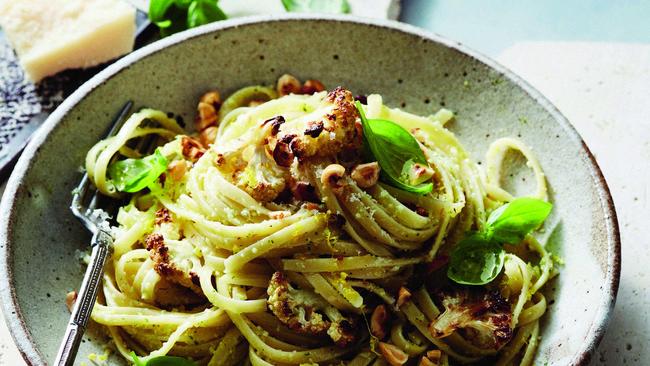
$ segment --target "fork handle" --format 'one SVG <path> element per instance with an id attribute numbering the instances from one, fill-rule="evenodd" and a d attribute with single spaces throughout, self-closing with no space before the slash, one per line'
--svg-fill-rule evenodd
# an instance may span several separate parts
<path id="1" fill-rule="evenodd" d="M 78 348 L 84 333 L 96 299 L 104 268 L 113 240 L 110 234 L 99 228 L 92 238 L 92 254 L 81 285 L 78 296 L 71 314 L 70 320 L 55 360 L 54 365 L 59 366 L 72 366 L 74 362 Z"/>

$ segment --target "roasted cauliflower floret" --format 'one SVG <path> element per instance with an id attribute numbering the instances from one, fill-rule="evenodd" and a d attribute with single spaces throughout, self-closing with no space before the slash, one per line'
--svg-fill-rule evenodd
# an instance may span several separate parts
<path id="1" fill-rule="evenodd" d="M 255 146 L 250 159 L 246 167 L 236 175 L 236 185 L 244 190 L 254 198 L 259 201 L 266 202 L 274 200 L 286 187 L 286 179 L 289 173 L 277 165 L 273 158 L 268 156 L 267 149 L 263 146 Z"/>
<path id="2" fill-rule="evenodd" d="M 152 233 L 146 237 L 146 248 L 149 252 L 149 256 L 154 263 L 154 269 L 163 279 L 190 289 L 197 294 L 202 295 L 197 274 L 192 270 L 197 260 L 194 254 L 194 247 L 185 241 L 173 240 L 166 241 L 161 233 Z"/>
<path id="3" fill-rule="evenodd" d="M 439 317 L 430 323 L 429 330 L 434 337 L 439 338 L 448 336 L 457 330 L 461 330 L 466 338 L 480 347 L 498 349 L 509 341 L 513 337 L 512 324 L 512 316 L 510 304 L 496 291 L 489 292 L 484 290 L 460 290 L 458 291 L 438 292 L 437 296 L 445 310 Z"/>
<path id="4" fill-rule="evenodd" d="M 322 104 L 315 110 L 302 117 L 289 121 L 281 126 L 278 136 L 278 140 L 288 144 L 293 155 L 301 161 L 313 157 L 326 157 L 335 155 L 347 148 L 357 148 L 361 146 L 361 133 L 356 124 L 358 113 L 354 105 L 354 100 L 350 91 L 338 87 L 323 97 Z"/>
<path id="5" fill-rule="evenodd" d="M 339 347 L 345 347 L 356 341 L 356 327 L 357 319 L 350 316 L 346 317 L 319 295 L 311 291 L 293 288 L 282 272 L 274 272 L 267 291 L 269 297 L 267 301 L 269 309 L 281 322 L 293 330 L 302 333 L 317 336 L 328 335 Z"/>
<path id="6" fill-rule="evenodd" d="M 217 157 L 215 163 L 219 169 L 232 177 L 233 183 L 248 193 L 258 201 L 267 202 L 274 200 L 285 189 L 290 172 L 286 167 L 293 161 L 293 156 L 283 157 L 287 164 L 279 164 L 278 152 L 274 151 L 273 147 L 278 150 L 275 140 L 280 125 L 284 123 L 284 118 L 278 116 L 263 122 L 259 127 L 249 130 L 246 135 L 228 144 L 216 148 Z M 271 147 L 271 141 L 276 145 Z"/>

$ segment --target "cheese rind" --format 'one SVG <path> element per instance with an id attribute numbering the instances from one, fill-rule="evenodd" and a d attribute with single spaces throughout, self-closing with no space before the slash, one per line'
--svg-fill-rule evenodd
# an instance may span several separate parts
<path id="1" fill-rule="evenodd" d="M 90 67 L 128 53 L 133 50 L 135 31 L 135 8 L 120 0 L 0 0 L 0 25 L 18 55 L 21 64 L 30 79 L 35 82 L 65 69 Z"/>

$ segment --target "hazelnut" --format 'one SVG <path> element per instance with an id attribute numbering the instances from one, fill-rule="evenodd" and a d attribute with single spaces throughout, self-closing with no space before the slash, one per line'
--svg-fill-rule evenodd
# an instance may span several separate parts
<path id="1" fill-rule="evenodd" d="M 356 182 L 358 186 L 364 188 L 368 188 L 373 186 L 377 183 L 379 176 L 380 168 L 377 162 L 370 162 L 372 163 L 361 164 L 356 166 L 353 170 L 351 174 L 351 178 Z"/>
<path id="2" fill-rule="evenodd" d="M 66 294 L 65 302 L 66 306 L 70 312 L 71 312 L 73 308 L 76 301 L 78 295 L 76 291 L 72 291 Z"/>
<path id="3" fill-rule="evenodd" d="M 441 351 L 439 350 L 432 350 L 427 352 L 425 356 L 422 356 L 418 365 L 419 366 L 439 366 L 442 355 Z"/>
<path id="4" fill-rule="evenodd" d="M 190 159 L 191 161 L 195 161 L 199 159 L 203 154 L 205 150 L 201 143 L 195 139 L 187 136 L 183 136 L 181 140 L 182 154 L 186 157 Z"/>
<path id="5" fill-rule="evenodd" d="M 291 94 L 299 94 L 301 90 L 301 84 L 299 80 L 295 77 L 289 74 L 284 74 L 278 79 L 277 83 L 276 88 L 278 95 L 283 96 Z"/>
<path id="6" fill-rule="evenodd" d="M 388 316 L 387 311 L 385 305 L 378 305 L 372 313 L 370 325 L 371 334 L 381 340 L 385 338 L 387 334 L 386 328 Z"/>
<path id="7" fill-rule="evenodd" d="M 177 161 L 173 161 L 169 164 L 167 169 L 168 169 L 170 177 L 175 181 L 179 181 L 182 179 L 186 172 L 188 168 L 187 163 L 185 160 L 175 160 Z"/>
<path id="8" fill-rule="evenodd" d="M 304 94 L 313 94 L 317 92 L 325 91 L 325 87 L 320 81 L 312 79 L 306 80 L 301 89 L 301 93 Z"/>
<path id="9" fill-rule="evenodd" d="M 195 126 L 197 131 L 201 131 L 209 127 L 217 124 L 218 115 L 217 113 L 221 105 L 221 101 L 219 93 L 216 91 L 210 91 L 202 96 L 198 104 L 197 109 L 198 115 L 195 121 Z"/>
<path id="10" fill-rule="evenodd" d="M 323 171 L 321 177 L 321 182 L 326 186 L 328 186 L 336 193 L 340 192 L 342 188 L 345 184 L 343 179 L 345 172 L 345 168 L 338 164 L 329 164 Z"/>
<path id="11" fill-rule="evenodd" d="M 205 129 L 200 133 L 199 138 L 200 141 L 203 146 L 208 146 L 212 144 L 213 144 L 216 139 L 218 128 L 215 126 L 210 126 Z"/>
<path id="12" fill-rule="evenodd" d="M 408 289 L 404 287 L 400 287 L 399 291 L 398 292 L 398 297 L 396 305 L 398 309 L 400 307 L 411 299 L 411 294 L 409 290 Z"/>
<path id="13" fill-rule="evenodd" d="M 400 349 L 394 345 L 387 343 L 383 342 L 379 342 L 379 346 L 378 347 L 382 355 L 387 362 L 392 366 L 400 366 L 405 364 L 408 360 L 408 355 Z"/>

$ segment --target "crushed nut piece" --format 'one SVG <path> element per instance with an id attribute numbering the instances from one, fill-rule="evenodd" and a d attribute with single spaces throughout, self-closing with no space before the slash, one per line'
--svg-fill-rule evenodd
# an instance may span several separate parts
<path id="1" fill-rule="evenodd" d="M 387 336 L 387 324 L 388 316 L 387 311 L 385 305 L 378 305 L 372 313 L 370 325 L 371 334 L 381 340 Z"/>
<path id="2" fill-rule="evenodd" d="M 218 130 L 219 129 L 215 126 L 210 126 L 200 132 L 199 139 L 202 145 L 207 147 L 215 142 Z"/>
<path id="3" fill-rule="evenodd" d="M 193 162 L 197 160 L 204 154 L 205 150 L 201 143 L 195 139 L 187 136 L 183 136 L 181 140 L 182 154 Z"/>
<path id="4" fill-rule="evenodd" d="M 301 89 L 301 93 L 304 94 L 313 94 L 317 92 L 320 92 L 325 90 L 325 86 L 319 81 L 314 79 L 309 79 L 308 81 L 307 79 Z"/>
<path id="5" fill-rule="evenodd" d="M 398 294 L 398 297 L 396 305 L 398 309 L 400 307 L 411 299 L 411 293 L 408 289 L 404 287 L 400 287 Z"/>
<path id="6" fill-rule="evenodd" d="M 76 291 L 72 291 L 66 294 L 65 302 L 66 306 L 71 313 L 77 298 L 78 295 Z"/>
<path id="7" fill-rule="evenodd" d="M 195 126 L 197 131 L 201 131 L 209 127 L 217 124 L 218 113 L 217 113 L 221 105 L 221 99 L 219 93 L 216 91 L 210 91 L 203 95 L 200 100 L 197 109 L 198 114 L 195 122 Z"/>
<path id="8" fill-rule="evenodd" d="M 177 161 L 172 161 L 168 166 L 167 170 L 169 171 L 169 176 L 175 181 L 180 181 L 184 176 L 187 171 L 188 167 L 187 162 L 184 160 L 175 160 Z"/>
<path id="9" fill-rule="evenodd" d="M 301 91 L 301 83 L 297 78 L 292 75 L 288 74 L 284 74 L 278 79 L 277 83 L 276 88 L 278 95 L 283 96 L 291 94 L 299 94 Z"/>
<path id="10" fill-rule="evenodd" d="M 321 181 L 324 185 L 328 186 L 336 193 L 341 191 L 341 189 L 344 185 L 343 177 L 345 173 L 345 168 L 338 164 L 329 164 L 323 171 L 321 177 Z"/>
<path id="11" fill-rule="evenodd" d="M 356 182 L 358 186 L 364 188 L 368 188 L 374 186 L 377 182 L 379 177 L 380 169 L 378 162 L 370 162 L 372 163 L 361 164 L 357 165 L 353 170 L 351 174 L 351 178 Z"/>
<path id="12" fill-rule="evenodd" d="M 382 355 L 387 362 L 392 366 L 400 366 L 405 364 L 408 360 L 408 355 L 403 351 L 399 348 L 394 345 L 387 343 L 383 342 L 379 342 L 379 349 Z"/>

